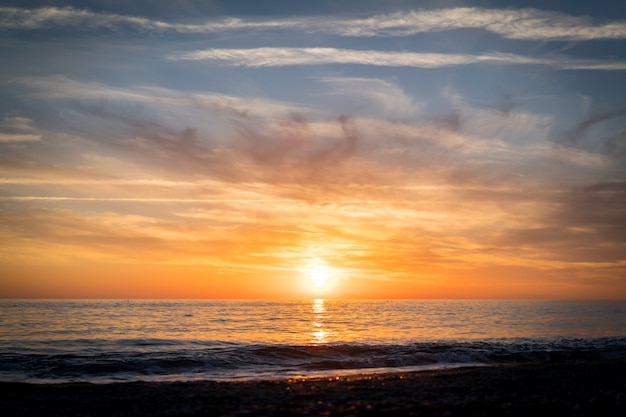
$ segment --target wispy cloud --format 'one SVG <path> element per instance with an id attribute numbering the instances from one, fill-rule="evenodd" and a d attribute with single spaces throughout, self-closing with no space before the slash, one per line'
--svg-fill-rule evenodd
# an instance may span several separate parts
<path id="1" fill-rule="evenodd" d="M 534 9 L 487 9 L 467 7 L 411 11 L 371 16 L 366 18 L 355 18 L 336 16 L 325 16 L 273 19 L 247 19 L 233 18 L 195 23 L 178 23 L 110 13 L 99 13 L 81 9 L 48 7 L 29 9 L 9 7 L 0 7 L 0 29 L 38 30 L 58 27 L 87 28 L 160 32 L 197 33 L 219 33 L 228 31 L 289 29 L 354 37 L 407 36 L 428 32 L 436 32 L 459 29 L 480 29 L 511 39 L 580 41 L 598 39 L 626 39 L 626 21 L 600 21 L 596 19 Z"/>
<path id="2" fill-rule="evenodd" d="M 417 115 L 424 110 L 425 103 L 417 101 L 409 95 L 396 83 L 388 80 L 371 78 L 347 77 L 323 77 L 319 79 L 326 87 L 330 87 L 330 91 L 317 94 L 337 97 L 345 100 L 346 105 L 363 112 L 378 116 L 397 118 L 409 118 Z"/>
<path id="3" fill-rule="evenodd" d="M 311 107 L 296 103 L 281 102 L 265 98 L 230 95 L 210 92 L 187 92 L 154 86 L 141 86 L 129 88 L 122 88 L 103 83 L 78 81 L 63 75 L 51 75 L 40 77 L 17 77 L 11 82 L 29 89 L 28 95 L 46 99 L 90 99 L 125 102 L 133 102 L 156 106 L 173 108 L 183 106 L 192 103 L 203 111 L 221 111 L 225 113 L 233 113 L 240 112 L 250 116 L 262 118 L 270 118 L 278 114 L 287 114 L 295 112 L 311 112 L 315 110 Z"/>
<path id="4" fill-rule="evenodd" d="M 206 199 L 182 198 L 143 198 L 121 197 L 75 197 L 53 196 L 0 196 L 0 201 L 71 201 L 94 202 L 129 202 L 152 203 L 213 203 L 218 202 L 241 203 L 249 202 L 260 203 L 278 203 L 291 201 L 292 200 L 280 199 Z"/>
<path id="5" fill-rule="evenodd" d="M 0 7 L 0 28 L 5 29 L 38 30 L 62 27 L 81 28 L 98 28 L 119 29 L 128 28 L 136 30 L 147 30 L 158 31 L 175 29 L 175 25 L 146 18 L 107 13 L 101 13 L 67 7 L 66 8 L 48 7 L 33 9 L 27 9 L 11 7 Z"/>
<path id="6" fill-rule="evenodd" d="M 394 175 L 427 177 L 438 183 L 442 179 L 495 185 L 495 176 L 507 182 L 512 172 L 532 174 L 534 163 L 551 166 L 555 159 L 562 163 L 563 173 L 583 166 L 600 169 L 608 163 L 610 156 L 575 147 L 576 143 L 566 143 L 559 149 L 553 148 L 550 141 L 552 117 L 508 109 L 506 114 L 473 106 L 460 100 L 455 103 L 455 118 L 430 117 L 420 113 L 423 105 L 390 80 L 344 77 L 310 78 L 320 83 L 320 99 L 336 100 L 338 93 L 346 103 L 368 102 L 373 111 L 359 109 L 350 118 L 329 106 L 325 112 L 316 107 L 252 97 L 240 97 L 200 92 L 191 94 L 171 89 L 140 86 L 118 89 L 105 84 L 80 82 L 64 77 L 33 77 L 20 80 L 28 95 L 54 101 L 54 107 L 71 119 L 72 133 L 81 137 L 60 136 L 48 131 L 45 136 L 56 139 L 54 149 L 59 149 L 54 170 L 47 164 L 14 166 L 13 178 L 47 179 L 63 176 L 58 185 L 165 186 L 163 172 L 178 169 L 183 161 L 185 175 L 179 172 L 177 181 L 165 177 L 169 188 L 198 189 L 197 177 L 193 183 L 180 182 L 189 174 L 223 180 L 283 184 L 283 191 L 309 199 L 316 188 L 325 189 L 336 184 L 346 187 L 356 183 L 382 185 L 396 182 Z M 59 160 L 77 167 L 73 172 L 59 172 Z M 112 172 L 133 173 L 123 178 L 110 178 Z M 133 103 L 134 112 L 128 113 L 128 101 Z M 296 189 L 292 186 L 300 181 L 306 186 Z M 100 131 L 106 125 L 106 135 Z M 79 154 L 73 149 L 84 149 Z"/>
<path id="7" fill-rule="evenodd" d="M 349 36 L 406 36 L 426 32 L 434 32 L 457 29 L 481 29 L 501 35 L 506 38 L 532 40 L 580 40 L 603 39 L 622 39 L 626 37 L 626 22 L 622 21 L 603 23 L 595 23 L 592 19 L 533 9 L 492 9 L 470 8 L 450 8 L 448 9 L 421 10 L 374 16 L 370 18 L 344 21 L 342 26 L 335 29 L 337 33 Z"/>
<path id="8" fill-rule="evenodd" d="M 605 60 L 596 60 L 580 59 L 561 56 L 537 57 L 531 57 L 507 53 L 492 53 L 475 55 L 465 54 L 426 53 L 328 48 L 285 48 L 264 47 L 245 49 L 212 49 L 195 51 L 169 56 L 170 60 L 202 60 L 231 66 L 267 67 L 302 65 L 343 64 L 353 64 L 396 67 L 436 68 L 476 64 L 501 65 L 543 65 L 565 70 L 585 69 L 590 70 L 626 70 L 626 62 Z"/>
<path id="9" fill-rule="evenodd" d="M 31 142 L 40 140 L 41 136 L 37 130 L 33 125 L 32 120 L 24 117 L 10 116 L 5 116 L 0 122 L 0 143 L 5 142 L 5 143 L 16 142 Z"/>
<path id="10" fill-rule="evenodd" d="M 41 139 L 41 135 L 21 134 L 16 134 L 0 133 L 0 142 L 26 142 L 37 141 Z"/>

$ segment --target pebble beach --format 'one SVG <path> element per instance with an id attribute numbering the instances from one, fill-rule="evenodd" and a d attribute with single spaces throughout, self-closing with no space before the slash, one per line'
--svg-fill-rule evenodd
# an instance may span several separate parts
<path id="1" fill-rule="evenodd" d="M 249 381 L 139 382 L 100 384 L 82 383 L 48 384 L 0 383 L 0 406 L 5 416 L 301 416 L 497 416 L 527 416 L 537 413 L 558 416 L 626 416 L 626 361 L 619 359 L 513 364 L 413 372 L 342 376 L 323 378 L 295 378 L 284 380 Z"/>

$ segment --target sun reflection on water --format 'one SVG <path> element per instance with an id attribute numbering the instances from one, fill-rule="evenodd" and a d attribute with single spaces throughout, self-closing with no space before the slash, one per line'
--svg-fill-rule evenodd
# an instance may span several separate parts
<path id="1" fill-rule="evenodd" d="M 327 311 L 325 306 L 324 299 L 314 299 L 312 306 L 313 318 L 312 322 L 313 330 L 311 334 L 313 343 L 319 344 L 323 344 L 328 342 L 328 332 L 324 328 L 324 320 L 326 317 L 326 313 Z"/>

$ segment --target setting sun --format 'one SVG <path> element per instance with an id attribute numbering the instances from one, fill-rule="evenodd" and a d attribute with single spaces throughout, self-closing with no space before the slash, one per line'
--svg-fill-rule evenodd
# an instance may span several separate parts
<path id="1" fill-rule="evenodd" d="M 328 278 L 329 272 L 328 268 L 322 264 L 316 264 L 311 267 L 310 272 L 310 277 L 314 286 L 318 288 L 324 287 Z"/>
<path id="2" fill-rule="evenodd" d="M 316 292 L 316 293 L 328 291 L 335 281 L 336 279 L 336 272 L 322 260 L 318 259 L 314 259 L 307 264 L 304 270 L 304 276 L 307 288 L 312 291 Z"/>

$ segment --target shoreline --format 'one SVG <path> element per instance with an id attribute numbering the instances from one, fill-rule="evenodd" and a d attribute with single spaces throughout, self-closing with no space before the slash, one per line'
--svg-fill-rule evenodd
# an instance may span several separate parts
<path id="1" fill-rule="evenodd" d="M 300 378 L 281 380 L 219 382 L 215 381 L 175 382 L 128 382 L 104 384 L 78 383 L 40 384 L 0 382 L 0 408 L 5 416 L 167 416 L 224 415 L 251 416 L 386 415 L 390 416 L 429 415 L 528 415 L 534 412 L 551 412 L 555 415 L 598 416 L 626 416 L 626 359 L 593 360 L 513 364 L 378 374 Z"/>

